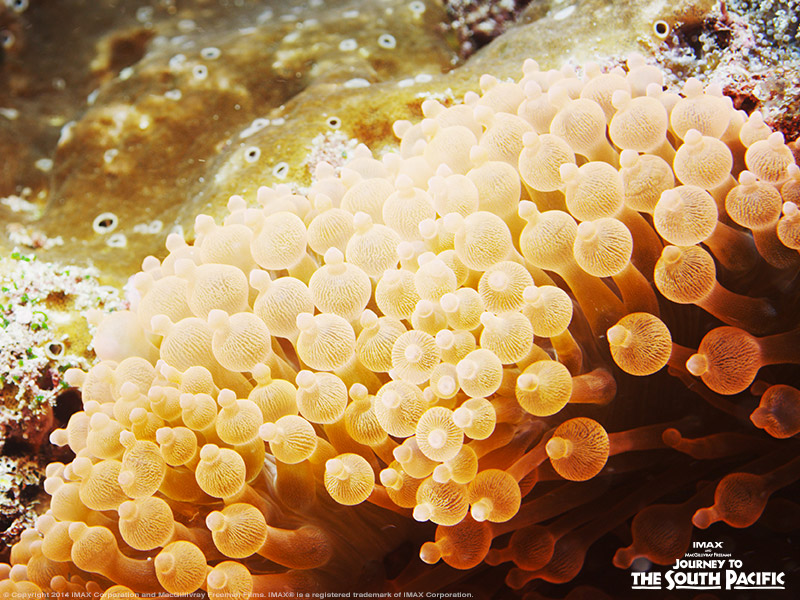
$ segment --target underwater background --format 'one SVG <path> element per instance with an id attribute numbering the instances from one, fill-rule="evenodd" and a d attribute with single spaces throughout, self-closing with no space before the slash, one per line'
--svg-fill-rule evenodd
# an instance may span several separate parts
<path id="1" fill-rule="evenodd" d="M 0 4 L 0 328 L 0 462 L 1 593 L 98 595 L 118 583 L 138 593 L 249 595 L 229 582 L 252 575 L 252 592 L 459 592 L 482 598 L 789 598 L 798 587 L 800 340 L 798 330 L 799 75 L 798 2 L 404 1 L 259 2 L 246 0 L 3 0 Z M 708 590 L 633 590 L 632 571 L 666 573 L 692 542 L 717 542 L 749 572 L 785 573 L 785 590 L 724 590 Z M 250 434 L 222 434 L 223 414 L 237 422 L 271 380 L 289 382 L 292 396 L 323 381 L 328 374 L 348 390 L 328 416 L 292 397 L 288 407 L 264 409 Z M 251 550 L 225 551 L 216 536 L 236 519 L 224 507 L 251 503 L 284 546 L 250 540 Z M 175 523 L 158 543 L 132 544 L 123 524 L 152 496 L 169 507 Z M 210 493 L 197 469 L 215 470 L 211 447 L 240 454 L 246 472 L 238 488 Z M 345 359 L 330 359 L 341 339 L 334 335 L 310 350 L 299 340 L 316 326 L 295 315 L 336 314 L 354 341 Z M 661 103 L 667 116 L 656 145 L 630 135 L 648 115 L 612 122 L 641 97 Z M 162 581 L 156 557 L 179 541 L 198 571 L 185 588 Z M 313 452 L 282 458 L 273 424 L 288 415 L 304 421 Z M 122 482 L 149 460 L 135 455 L 155 448 L 164 471 L 150 490 L 133 492 Z M 412 386 L 402 428 L 381 412 L 391 382 Z M 551 287 L 570 312 L 561 328 L 537 324 L 535 313 Z M 560 470 L 556 439 L 579 446 L 592 434 L 600 454 Z M 290 311 L 267 293 L 279 278 L 298 280 L 311 295 Z M 184 317 L 204 322 L 183 341 L 209 336 L 200 350 L 169 350 L 166 340 Z M 671 192 L 692 186 L 705 194 L 686 216 L 663 217 Z M 181 460 L 166 457 L 166 428 L 195 431 L 195 449 Z M 633 241 L 618 270 L 608 266 L 626 251 L 595 241 L 597 230 L 621 224 Z M 320 290 L 310 280 L 344 263 L 366 277 Z M 180 394 L 211 398 L 216 417 L 195 425 Z M 589 97 L 604 112 L 597 139 L 573 109 Z M 530 399 L 547 376 L 562 378 L 556 410 Z M 361 492 L 343 498 L 332 479 L 365 466 Z M 265 341 L 253 350 L 261 329 L 230 328 L 235 314 L 257 315 L 270 326 Z M 269 219 L 288 212 L 303 224 L 301 248 L 289 258 L 291 223 Z M 360 254 L 349 248 L 354 235 L 376 234 L 379 224 L 393 230 Z M 472 364 L 498 375 L 496 384 L 470 389 Z M 709 137 L 728 150 L 698 154 L 679 162 L 681 148 L 700 147 Z M 491 295 L 493 272 L 517 281 L 502 301 Z M 645 171 L 642 155 L 662 158 L 668 176 Z M 405 275 L 407 283 L 382 290 L 385 268 Z M 393 349 L 401 333 L 420 332 L 407 352 Z M 382 190 L 345 195 L 360 183 L 381 179 Z M 472 452 L 477 468 L 459 479 L 459 459 Z M 107 426 L 106 450 L 92 452 L 92 435 Z M 374 334 L 380 360 L 365 358 L 366 332 Z M 202 275 L 211 264 L 235 267 L 239 275 Z M 583 195 L 614 205 L 588 209 L 575 204 Z M 472 332 L 460 351 L 444 332 Z M 480 412 L 493 415 L 485 432 L 470 428 Z M 546 141 L 567 154 L 532 157 Z M 481 348 L 495 355 L 488 366 L 467 355 Z M 512 176 L 488 170 L 497 162 L 512 164 Z M 104 552 L 79 557 L 79 540 Z M 85 502 L 96 480 L 105 500 Z M 695 98 L 680 123 L 674 107 Z M 499 201 L 504 176 L 516 192 Z M 566 258 L 557 246 L 572 226 Z M 223 294 L 241 274 L 245 289 Z M 59 511 L 45 514 L 60 488 Z M 586 238 L 585 260 L 572 241 Z M 51 549 L 58 532 L 67 548 Z M 366 295 L 350 294 L 366 280 Z M 508 249 L 494 246 L 508 232 Z"/>

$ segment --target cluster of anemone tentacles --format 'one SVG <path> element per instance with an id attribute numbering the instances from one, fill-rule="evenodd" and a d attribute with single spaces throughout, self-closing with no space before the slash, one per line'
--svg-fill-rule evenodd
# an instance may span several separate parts
<path id="1" fill-rule="evenodd" d="M 72 369 L 66 379 L 82 391 L 83 406 L 51 440 L 74 450 L 74 461 L 49 465 L 45 484 L 51 507 L 13 549 L 0 591 L 20 593 L 188 594 L 203 588 L 211 599 L 289 590 L 422 589 L 445 585 L 478 564 L 505 565 L 505 585 L 518 590 L 533 580 L 568 582 L 580 572 L 586 550 L 595 540 L 632 517 L 632 544 L 618 550 L 612 562 L 625 569 L 639 556 L 663 565 L 683 556 L 693 531 L 719 521 L 743 528 L 757 521 L 770 494 L 800 477 L 793 437 L 800 429 L 799 391 L 775 379 L 771 364 L 800 362 L 800 333 L 793 310 L 800 249 L 800 173 L 789 147 L 758 118 L 735 110 L 718 89 L 689 79 L 678 94 L 664 91 L 661 71 L 632 56 L 626 68 L 543 71 L 527 60 L 519 83 L 481 77 L 481 90 L 449 108 L 427 99 L 421 123 L 395 122 L 400 149 L 377 160 L 363 146 L 339 173 L 320 163 L 316 181 L 304 196 L 283 187 L 259 189 L 256 208 L 233 196 L 223 223 L 198 216 L 193 245 L 172 234 L 164 261 L 149 256 L 132 282 L 137 294 L 130 310 L 110 314 L 99 325 L 94 344 L 100 362 L 86 373 Z M 392 572 L 381 562 L 407 539 L 415 540 L 417 559 Z"/>

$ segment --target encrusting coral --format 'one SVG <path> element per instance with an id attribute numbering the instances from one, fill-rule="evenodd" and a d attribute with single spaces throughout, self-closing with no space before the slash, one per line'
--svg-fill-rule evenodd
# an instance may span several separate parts
<path id="1" fill-rule="evenodd" d="M 483 76 L 480 90 L 451 107 L 427 99 L 421 123 L 396 122 L 401 149 L 377 159 L 363 146 L 338 174 L 320 165 L 318 179 L 303 196 L 284 186 L 259 189 L 254 204 L 234 195 L 223 223 L 198 216 L 192 245 L 173 233 L 164 260 L 148 257 L 133 282 L 136 293 L 130 310 L 111 314 L 93 339 L 100 362 L 87 371 L 70 370 L 66 379 L 82 391 L 83 407 L 51 440 L 70 447 L 77 458 L 46 470 L 51 507 L 13 549 L 0 590 L 32 598 L 42 593 L 187 594 L 203 588 L 211 599 L 280 592 L 352 589 L 415 590 L 455 581 L 460 571 L 422 570 L 417 560 L 394 573 L 373 565 L 409 537 L 426 564 L 446 563 L 457 570 L 513 562 L 504 582 L 518 590 L 534 579 L 563 584 L 578 575 L 590 544 L 633 515 L 633 543 L 613 559 L 623 569 L 640 555 L 661 565 L 682 557 L 690 540 L 685 530 L 719 521 L 744 528 L 758 519 L 770 494 L 800 478 L 791 437 L 798 429 L 798 392 L 762 367 L 800 361 L 797 316 L 784 308 L 797 300 L 796 275 L 800 259 L 781 224 L 796 218 L 796 165 L 779 132 L 741 133 L 748 118 L 715 88 L 689 79 L 680 95 L 663 91 L 661 73 L 634 55 L 625 68 L 543 71 L 529 59 L 518 83 Z M 630 398 L 632 381 L 668 374 L 697 391 L 710 407 L 699 416 L 683 416 L 652 393 Z M 665 535 L 652 535 L 654 502 L 685 484 L 699 493 L 665 508 L 678 524 Z M 695 340 L 681 328 L 682 304 L 697 305 L 725 323 Z M 733 456 L 768 447 L 767 459 L 689 470 L 687 460 Z M 737 284 L 767 269 L 782 291 L 758 283 L 763 298 L 752 298 Z M 764 396 L 751 417 L 724 397 L 749 389 Z M 643 469 L 642 452 L 660 484 L 631 487 L 623 475 Z M 743 433 L 716 433 L 714 419 L 731 419 Z"/>

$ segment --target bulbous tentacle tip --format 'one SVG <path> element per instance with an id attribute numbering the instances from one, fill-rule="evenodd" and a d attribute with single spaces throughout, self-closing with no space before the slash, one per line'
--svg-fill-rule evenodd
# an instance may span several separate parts
<path id="1" fill-rule="evenodd" d="M 421 560 L 427 564 L 433 565 L 439 562 L 443 556 L 438 545 L 434 542 L 427 542 L 421 546 L 419 555 Z"/>
<path id="2" fill-rule="evenodd" d="M 137 600 L 141 597 L 128 587 L 121 585 L 114 585 L 104 591 L 100 597 L 103 600 Z"/>
<path id="3" fill-rule="evenodd" d="M 615 567 L 622 569 L 628 569 L 633 563 L 636 557 L 633 552 L 633 545 L 618 549 L 615 553 L 612 561 Z"/>
<path id="4" fill-rule="evenodd" d="M 706 529 L 716 522 L 720 520 L 719 516 L 713 508 L 703 508 L 696 511 L 692 518 L 692 524 L 700 529 Z"/>

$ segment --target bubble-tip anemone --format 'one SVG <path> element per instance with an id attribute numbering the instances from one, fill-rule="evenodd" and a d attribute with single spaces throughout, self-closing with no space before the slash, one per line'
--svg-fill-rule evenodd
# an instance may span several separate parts
<path id="1" fill-rule="evenodd" d="M 618 551 L 613 564 L 626 569 L 639 554 L 659 564 L 680 555 L 688 531 L 721 520 L 739 528 L 757 521 L 767 497 L 800 477 L 790 438 L 800 430 L 798 391 L 769 365 L 800 362 L 797 305 L 797 171 L 791 149 L 759 119 L 739 116 L 717 88 L 690 79 L 679 95 L 663 93 L 661 72 L 632 56 L 627 68 L 544 71 L 526 61 L 521 82 L 481 78 L 482 92 L 449 107 L 427 99 L 422 124 L 395 123 L 401 149 L 377 160 L 364 148 L 337 175 L 328 164 L 303 196 L 280 187 L 259 189 L 257 207 L 236 196 L 223 223 L 198 216 L 193 246 L 171 235 L 165 260 L 148 259 L 132 283 L 141 296 L 128 311 L 110 315 L 100 324 L 94 343 L 101 361 L 86 372 L 71 370 L 65 379 L 82 390 L 84 407 L 51 440 L 76 452 L 73 462 L 48 466 L 45 488 L 52 496 L 50 508 L 14 548 L 0 590 L 16 594 L 99 592 L 119 597 L 156 593 L 190 594 L 203 587 L 211 599 L 271 593 L 359 588 L 384 576 L 386 590 L 446 586 L 452 575 L 438 579 L 440 561 L 460 570 L 512 561 L 505 583 L 518 590 L 532 579 L 567 582 L 580 571 L 588 545 L 633 517 L 633 545 Z M 431 571 L 420 576 L 416 564 L 390 572 L 376 566 L 406 535 Z M 668 540 L 652 533 L 653 514 L 668 515 L 677 534 Z M 765 447 L 775 450 L 755 468 L 736 456 Z M 727 460 L 693 472 L 685 455 Z M 672 509 L 652 504 L 668 492 L 678 499 Z"/>

